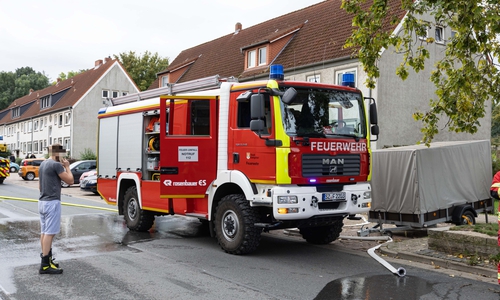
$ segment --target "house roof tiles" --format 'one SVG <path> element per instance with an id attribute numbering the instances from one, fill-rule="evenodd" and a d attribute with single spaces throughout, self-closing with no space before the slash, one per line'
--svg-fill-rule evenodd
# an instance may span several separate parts
<path id="1" fill-rule="evenodd" d="M 349 57 L 353 54 L 353 49 L 345 49 L 343 45 L 352 32 L 352 17 L 341 8 L 342 0 L 327 0 L 317 4 L 277 17 L 253 26 L 249 27 L 182 51 L 172 62 L 167 70 L 158 74 L 170 72 L 184 64 L 194 61 L 176 82 L 183 82 L 211 76 L 217 74 L 223 77 L 233 76 L 243 80 L 259 74 L 268 72 L 268 67 L 245 69 L 245 49 L 256 44 L 268 42 L 294 31 L 293 36 L 275 58 L 274 63 L 283 65 L 285 69 L 320 63 L 324 61 Z M 400 10 L 400 0 L 389 0 L 389 19 L 395 17 L 402 21 L 406 11 Z M 384 26 L 386 30 L 393 31 L 398 24 L 392 24 L 388 21 Z M 369 3 L 365 3 L 367 8 Z"/>

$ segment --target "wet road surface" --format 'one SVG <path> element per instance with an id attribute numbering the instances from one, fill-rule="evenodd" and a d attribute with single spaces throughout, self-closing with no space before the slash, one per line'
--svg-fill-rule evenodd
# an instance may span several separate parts
<path id="1" fill-rule="evenodd" d="M 54 243 L 54 254 L 64 270 L 62 275 L 39 275 L 39 228 L 36 203 L 11 200 L 4 200 L 0 198 L 0 259 L 3 263 L 0 273 L 1 299 L 232 299 L 436 299 L 500 299 L 500 288 L 496 285 L 458 276 L 450 271 L 446 273 L 425 270 L 412 265 L 404 265 L 408 275 L 402 278 L 393 275 L 361 251 L 354 252 L 335 242 L 325 246 L 313 246 L 296 237 L 285 236 L 277 231 L 263 235 L 259 249 L 251 255 L 237 256 L 224 253 L 213 238 L 208 235 L 207 229 L 199 220 L 175 216 L 158 217 L 152 231 L 142 233 L 128 231 L 122 218 L 115 213 L 80 207 L 64 207 L 61 230 Z M 73 197 L 67 197 L 67 202 L 98 205 L 98 200 Z M 3 195 L 12 192 L 8 186 L 1 186 Z M 23 189 L 23 196 L 29 197 L 29 189 Z"/>

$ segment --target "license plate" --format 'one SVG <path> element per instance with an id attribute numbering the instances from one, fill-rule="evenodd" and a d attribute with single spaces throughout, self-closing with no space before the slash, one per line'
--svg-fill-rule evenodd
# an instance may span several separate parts
<path id="1" fill-rule="evenodd" d="M 330 193 L 323 193 L 322 200 L 325 201 L 342 201 L 346 200 L 346 193 L 344 192 L 334 192 Z"/>

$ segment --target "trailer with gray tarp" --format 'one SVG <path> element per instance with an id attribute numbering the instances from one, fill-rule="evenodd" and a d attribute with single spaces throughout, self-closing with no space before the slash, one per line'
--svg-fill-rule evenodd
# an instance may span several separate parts
<path id="1" fill-rule="evenodd" d="M 372 206 L 369 212 L 368 221 L 377 223 L 382 231 L 382 224 L 392 224 L 401 229 L 421 229 L 441 223 L 468 224 L 474 224 L 478 212 L 493 211 L 493 202 L 489 191 L 492 179 L 492 169 L 490 143 L 488 140 L 473 141 L 434 142 L 428 147 L 424 145 L 417 145 L 373 150 L 372 181 Z M 361 230 L 361 235 L 367 231 Z"/>

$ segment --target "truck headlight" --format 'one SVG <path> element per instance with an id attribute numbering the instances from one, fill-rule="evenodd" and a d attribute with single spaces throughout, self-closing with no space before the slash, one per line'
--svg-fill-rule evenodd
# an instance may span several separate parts
<path id="1" fill-rule="evenodd" d="M 371 191 L 365 191 L 363 194 L 363 198 L 366 200 L 371 199 Z"/>
<path id="2" fill-rule="evenodd" d="M 278 204 L 294 204 L 298 203 L 298 197 L 296 196 L 291 196 L 287 195 L 289 196 L 278 196 Z"/>

